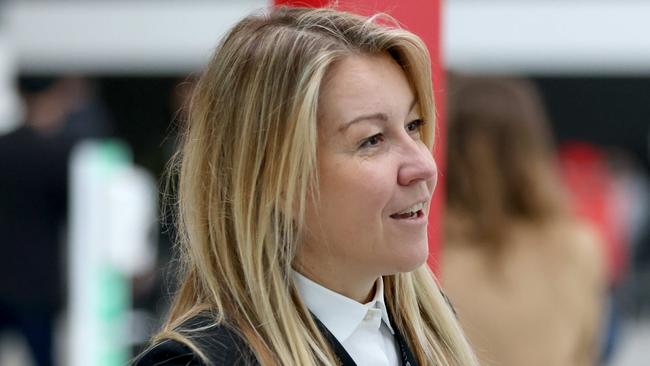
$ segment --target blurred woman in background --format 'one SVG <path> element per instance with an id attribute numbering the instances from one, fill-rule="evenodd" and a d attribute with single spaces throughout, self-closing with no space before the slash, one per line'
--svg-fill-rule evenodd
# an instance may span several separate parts
<path id="1" fill-rule="evenodd" d="M 225 36 L 193 92 L 179 165 L 180 287 L 164 327 L 137 365 L 425 365 L 476 365 L 475 358 L 426 263 L 428 249 L 426 229 L 429 203 L 436 181 L 436 170 L 430 149 L 433 141 L 434 117 L 430 64 L 426 48 L 419 38 L 403 30 L 378 25 L 374 20 L 326 9 L 277 8 L 266 15 L 253 15 L 242 20 Z"/>
<path id="2" fill-rule="evenodd" d="M 597 363 L 602 300 L 605 295 L 605 271 L 597 239 L 591 231 L 569 214 L 565 197 L 556 172 L 555 158 L 541 101 L 532 84 L 522 80 L 486 78 L 455 77 L 449 82 L 450 117 L 448 131 L 448 190 L 442 270 L 443 287 L 457 311 L 462 325 L 482 364 L 487 365 L 516 366 L 554 365 L 559 366 L 593 365 Z"/>

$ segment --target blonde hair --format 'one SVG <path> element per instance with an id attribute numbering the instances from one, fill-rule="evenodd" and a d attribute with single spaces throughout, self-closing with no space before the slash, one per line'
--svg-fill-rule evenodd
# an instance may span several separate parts
<path id="1" fill-rule="evenodd" d="M 316 159 L 318 102 L 321 83 L 332 64 L 352 54 L 388 54 L 400 64 L 415 89 L 423 117 L 432 122 L 434 114 L 429 55 L 419 37 L 398 28 L 378 25 L 375 18 L 366 18 L 328 9 L 308 9 L 279 7 L 264 15 L 251 15 L 242 20 L 225 36 L 198 82 L 190 103 L 189 118 L 178 158 L 178 215 L 181 282 L 166 323 L 153 342 L 173 339 L 185 343 L 205 361 L 209 358 L 192 338 L 193 329 L 184 329 L 182 324 L 200 313 L 210 312 L 214 323 L 229 326 L 239 333 L 262 365 L 336 365 L 338 360 L 296 292 L 291 275 L 292 262 L 301 238 L 306 202 L 317 192 Z M 475 365 L 476 361 L 428 266 L 424 265 L 414 272 L 385 276 L 385 297 L 396 327 L 406 338 L 420 365 Z M 430 148 L 433 142 L 433 122 L 422 135 Z"/>

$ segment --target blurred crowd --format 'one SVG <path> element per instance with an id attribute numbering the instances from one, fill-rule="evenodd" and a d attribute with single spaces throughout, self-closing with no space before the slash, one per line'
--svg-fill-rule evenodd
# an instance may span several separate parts
<path id="1" fill-rule="evenodd" d="M 585 141 L 556 141 L 543 101 L 533 81 L 516 78 L 451 75 L 448 88 L 446 203 L 444 219 L 445 237 L 440 259 L 440 281 L 481 360 L 486 364 L 513 365 L 605 365 L 615 351 L 620 330 L 626 319 L 650 318 L 650 187 L 647 164 L 622 148 L 610 149 Z M 193 84 L 188 81 L 167 82 L 163 100 L 169 114 L 150 114 L 138 98 L 110 103 L 113 108 L 121 104 L 143 119 L 143 135 L 129 136 L 130 128 L 116 128 L 119 117 L 131 112 L 108 108 L 101 83 L 81 77 L 22 77 L 16 84 L 24 108 L 18 127 L 0 136 L 0 226 L 3 262 L 0 266 L 0 349 L 7 333 L 26 342 L 33 362 L 36 366 L 55 365 L 60 324 L 66 308 L 66 220 L 69 210 L 69 159 L 74 146 L 83 140 L 116 137 L 148 147 L 141 156 L 164 162 L 173 151 L 175 124 L 183 120 L 182 108 Z M 133 342 L 144 341 L 164 312 L 167 284 L 163 275 L 169 258 L 173 235 L 165 225 L 158 237 L 160 251 L 157 271 L 134 279 L 134 307 L 144 316 L 136 326 L 145 329 Z M 164 176 L 162 163 L 148 166 L 157 177 Z"/>

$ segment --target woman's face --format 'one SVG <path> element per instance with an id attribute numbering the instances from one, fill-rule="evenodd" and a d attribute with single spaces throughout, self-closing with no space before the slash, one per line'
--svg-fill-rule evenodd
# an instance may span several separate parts
<path id="1" fill-rule="evenodd" d="M 426 260 L 428 254 L 427 225 L 430 199 L 436 182 L 437 170 L 432 155 L 421 139 L 420 128 L 422 123 L 413 90 L 400 66 L 387 55 L 354 55 L 346 58 L 332 67 L 322 87 L 319 104 L 318 147 L 319 203 L 309 205 L 306 214 L 306 241 L 299 254 L 299 260 L 306 271 L 326 276 L 342 276 L 351 280 L 357 276 L 375 280 L 378 276 L 414 270 Z"/>

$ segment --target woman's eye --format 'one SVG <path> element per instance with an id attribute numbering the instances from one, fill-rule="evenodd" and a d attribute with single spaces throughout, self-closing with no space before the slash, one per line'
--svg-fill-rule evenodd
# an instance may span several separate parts
<path id="1" fill-rule="evenodd" d="M 384 141 L 384 137 L 380 134 L 376 134 L 362 141 L 360 148 L 364 148 L 375 147 L 379 145 L 380 143 Z"/>
<path id="2" fill-rule="evenodd" d="M 406 125 L 406 129 L 409 133 L 414 132 L 419 132 L 421 128 L 425 123 L 425 121 L 421 119 L 417 119 L 415 120 L 410 122 Z"/>

